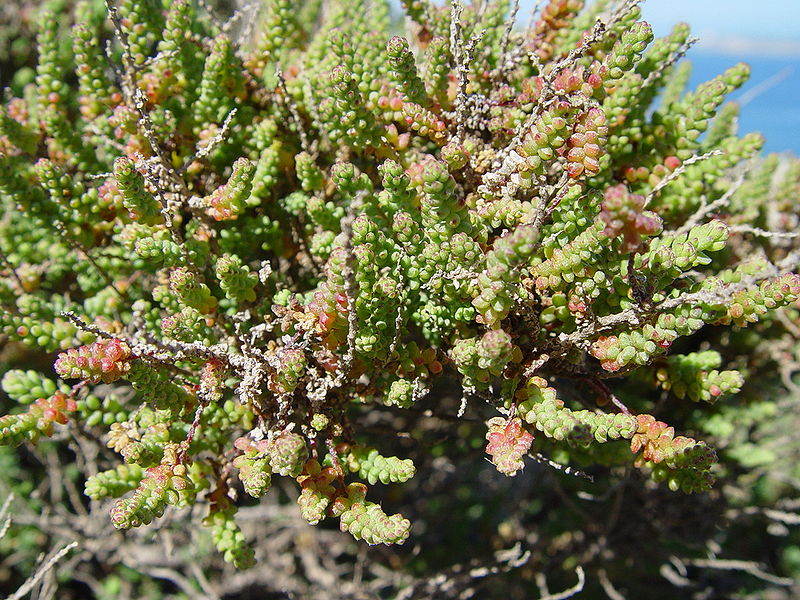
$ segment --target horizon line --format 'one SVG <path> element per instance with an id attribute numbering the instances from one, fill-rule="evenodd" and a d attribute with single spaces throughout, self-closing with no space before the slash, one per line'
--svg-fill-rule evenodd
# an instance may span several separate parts
<path id="1" fill-rule="evenodd" d="M 695 47 L 695 51 L 706 52 L 711 51 L 722 54 L 739 55 L 745 54 L 779 58 L 800 58 L 800 41 L 789 39 L 766 39 L 755 37 L 722 35 L 715 33 L 698 33 L 699 41 Z"/>

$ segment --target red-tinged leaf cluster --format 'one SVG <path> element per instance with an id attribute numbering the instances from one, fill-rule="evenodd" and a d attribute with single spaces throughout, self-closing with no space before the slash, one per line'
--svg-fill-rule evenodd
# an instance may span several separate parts
<path id="1" fill-rule="evenodd" d="M 622 363 L 616 360 L 619 353 L 617 336 L 602 336 L 595 340 L 591 348 L 591 354 L 600 361 L 603 369 L 610 372 L 616 372 L 622 367 Z"/>
<path id="2" fill-rule="evenodd" d="M 649 462 L 658 464 L 662 463 L 673 469 L 682 469 L 707 470 L 716 459 L 716 453 L 703 442 L 688 437 L 680 436 L 675 437 L 675 429 L 647 414 L 641 414 L 636 417 L 638 424 L 637 431 L 631 439 L 631 451 L 635 454 L 641 452 L 638 463 Z"/>
<path id="3" fill-rule="evenodd" d="M 54 365 L 56 372 L 65 379 L 83 379 L 93 383 L 112 383 L 126 374 L 130 369 L 131 350 L 127 343 L 117 338 L 99 340 L 92 344 L 70 349 L 59 354 Z"/>
<path id="4" fill-rule="evenodd" d="M 52 433 L 52 423 L 66 424 L 70 418 L 67 413 L 74 412 L 77 408 L 76 400 L 62 392 L 57 391 L 54 395 L 48 398 L 41 398 L 36 400 L 34 404 L 41 412 L 41 416 L 37 424 L 37 428 L 40 432 L 49 437 Z"/>
<path id="5" fill-rule="evenodd" d="M 583 5 L 582 0 L 550 0 L 542 9 L 540 18 L 535 24 L 532 37 L 529 43 L 529 49 L 537 54 L 542 61 L 551 59 L 554 49 L 553 44 L 560 30 L 568 26 L 575 15 L 579 12 Z"/>
<path id="6" fill-rule="evenodd" d="M 605 225 L 603 232 L 607 237 L 612 238 L 622 237 L 621 253 L 630 253 L 639 250 L 642 246 L 642 237 L 656 235 L 662 230 L 662 219 L 653 212 L 644 210 L 645 202 L 645 197 L 637 194 L 630 193 L 624 183 L 606 189 L 601 207 L 599 218 Z"/>
<path id="7" fill-rule="evenodd" d="M 300 507 L 302 516 L 311 524 L 316 524 L 326 516 L 326 511 L 332 499 L 336 493 L 336 488 L 331 484 L 339 477 L 340 473 L 335 467 L 322 467 L 317 460 L 308 460 L 305 465 L 302 474 L 296 478 L 301 487 L 301 492 L 297 502 Z"/>
<path id="8" fill-rule="evenodd" d="M 757 322 L 761 316 L 769 311 L 793 301 L 800 297 L 800 275 L 790 273 L 774 279 L 762 282 L 757 290 L 744 290 L 735 294 L 732 298 L 727 310 L 727 315 L 720 321 L 725 322 L 733 321 L 737 325 L 742 326 Z"/>
<path id="9" fill-rule="evenodd" d="M 324 340 L 325 346 L 332 350 L 336 348 L 343 342 L 346 335 L 347 315 L 347 298 L 344 293 L 332 291 L 326 287 L 319 291 L 315 292 L 311 303 L 307 306 L 307 310 L 316 317 L 317 323 L 316 328 L 317 332 Z"/>
<path id="10" fill-rule="evenodd" d="M 486 453 L 492 457 L 492 461 L 499 472 L 512 476 L 524 467 L 523 459 L 530 449 L 534 436 L 523 427 L 521 419 L 517 417 L 508 420 L 503 417 L 494 417 L 488 421 L 488 431 L 486 435 L 487 442 Z"/>
<path id="11" fill-rule="evenodd" d="M 573 133 L 567 141 L 568 149 L 566 171 L 573 180 L 583 176 L 591 176 L 597 174 L 600 169 L 600 161 L 608 132 L 605 114 L 601 109 L 593 107 L 581 115 Z"/>

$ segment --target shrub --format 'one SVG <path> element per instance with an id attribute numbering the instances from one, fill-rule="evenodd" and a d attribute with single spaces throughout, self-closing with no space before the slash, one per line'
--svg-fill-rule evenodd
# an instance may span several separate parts
<path id="1" fill-rule="evenodd" d="M 743 63 L 685 94 L 686 72 L 678 62 L 692 42 L 684 24 L 656 41 L 636 4 L 550 0 L 529 30 L 513 30 L 507 1 L 440 7 L 425 1 L 403 1 L 410 29 L 395 37 L 388 4 L 378 1 L 293 2 L 266 0 L 257 27 L 232 36 L 189 0 L 123 0 L 108 10 L 97 2 L 81 3 L 68 32 L 47 8 L 39 14 L 35 82 L 15 86 L 0 115 L 0 259 L 0 332 L 56 370 L 8 370 L 2 388 L 22 406 L 0 420 L 0 441 L 10 445 L 34 440 L 65 424 L 103 436 L 120 461 L 85 481 L 91 498 L 117 497 L 109 520 L 121 530 L 150 523 L 170 507 L 207 502 L 214 544 L 239 568 L 255 562 L 236 520 L 235 488 L 260 498 L 281 478 L 293 480 L 299 511 L 310 524 L 331 520 L 366 544 L 401 544 L 414 535 L 411 522 L 372 492 L 377 483 L 400 486 L 416 475 L 413 461 L 389 455 L 392 433 L 374 433 L 374 421 L 394 414 L 398 433 L 430 410 L 433 417 L 485 421 L 486 452 L 501 474 L 516 476 L 532 453 L 616 477 L 631 465 L 675 493 L 707 493 L 718 476 L 731 476 L 708 441 L 742 412 L 773 404 L 770 397 L 734 402 L 746 382 L 770 380 L 777 354 L 796 347 L 800 282 L 795 234 L 799 162 L 771 160 L 753 163 L 763 140 L 756 134 L 736 135 L 736 105 L 724 102 L 749 76 Z M 745 439 L 728 449 L 747 468 Z"/>

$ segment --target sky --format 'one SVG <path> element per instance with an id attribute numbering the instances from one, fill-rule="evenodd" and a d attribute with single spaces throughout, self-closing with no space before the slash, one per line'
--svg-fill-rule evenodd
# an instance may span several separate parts
<path id="1" fill-rule="evenodd" d="M 681 21 L 689 23 L 694 34 L 700 38 L 698 49 L 728 53 L 739 53 L 743 50 L 750 54 L 769 55 L 795 55 L 800 57 L 800 0 L 689 0 L 646 0 L 642 5 L 644 19 L 652 25 L 656 36 L 666 35 L 674 23 Z M 529 14 L 535 4 L 534 0 L 520 0 L 521 14 Z"/>
<path id="2" fill-rule="evenodd" d="M 759 40 L 763 45 L 768 47 L 778 42 L 793 46 L 796 53 L 800 55 L 800 0 L 760 0 L 756 2 L 749 0 L 647 0 L 643 6 L 643 18 L 651 23 L 657 36 L 667 33 L 672 23 L 679 20 L 688 22 L 692 27 L 694 34 L 707 41 L 731 38 Z"/>

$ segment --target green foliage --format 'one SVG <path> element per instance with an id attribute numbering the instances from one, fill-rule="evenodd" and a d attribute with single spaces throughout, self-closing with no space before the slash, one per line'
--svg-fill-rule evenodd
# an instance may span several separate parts
<path id="1" fill-rule="evenodd" d="M 405 482 L 413 477 L 415 473 L 415 468 L 411 460 L 394 457 L 387 457 L 381 456 L 377 449 L 360 446 L 354 446 L 345 453 L 345 458 L 348 470 L 358 473 L 359 477 L 367 481 L 372 485 L 379 481 L 384 484 Z"/>
<path id="2" fill-rule="evenodd" d="M 393 36 L 386 2 L 267 2 L 252 43 L 231 35 L 191 1 L 121 0 L 105 22 L 81 4 L 69 34 L 49 10 L 38 18 L 38 60 L 33 81 L 13 88 L 0 116 L 0 344 L 28 348 L 30 365 L 5 372 L 1 386 L 13 402 L 0 422 L 0 442 L 11 446 L 53 434 L 55 425 L 78 421 L 65 438 L 89 430 L 125 461 L 88 477 L 85 494 L 96 500 L 115 497 L 110 520 L 120 530 L 149 524 L 167 509 L 211 501 L 207 524 L 217 549 L 239 569 L 255 564 L 237 517 L 236 485 L 255 498 L 292 489 L 306 522 L 338 518 L 340 529 L 369 544 L 401 544 L 412 535 L 410 520 L 386 513 L 365 484 L 412 485 L 421 456 L 455 453 L 458 445 L 420 444 L 411 460 L 383 454 L 394 436 L 374 424 L 394 414 L 416 443 L 416 418 L 442 418 L 452 384 L 464 398 L 451 434 L 458 438 L 466 406 L 486 428 L 463 441 L 477 465 L 482 443 L 499 473 L 522 473 L 528 454 L 547 449 L 561 462 L 595 466 L 613 478 L 634 465 L 671 491 L 707 492 L 717 478 L 766 465 L 773 455 L 740 432 L 770 400 L 752 396 L 747 384 L 771 377 L 779 356 L 797 353 L 800 287 L 796 235 L 800 168 L 794 158 L 769 158 L 760 169 L 742 170 L 762 144 L 759 135 L 736 135 L 736 107 L 724 101 L 750 74 L 741 63 L 689 93 L 680 59 L 690 32 L 683 25 L 658 41 L 633 2 L 611 11 L 605 28 L 591 24 L 612 3 L 551 0 L 528 31 L 504 30 L 509 2 L 474 3 L 462 9 L 424 1 L 402 2 L 413 28 Z M 53 382 L 45 364 L 74 386 Z M 794 387 L 791 370 L 783 372 L 783 387 Z M 437 402 L 419 409 L 432 388 Z M 719 457 L 709 443 L 724 441 Z"/>

